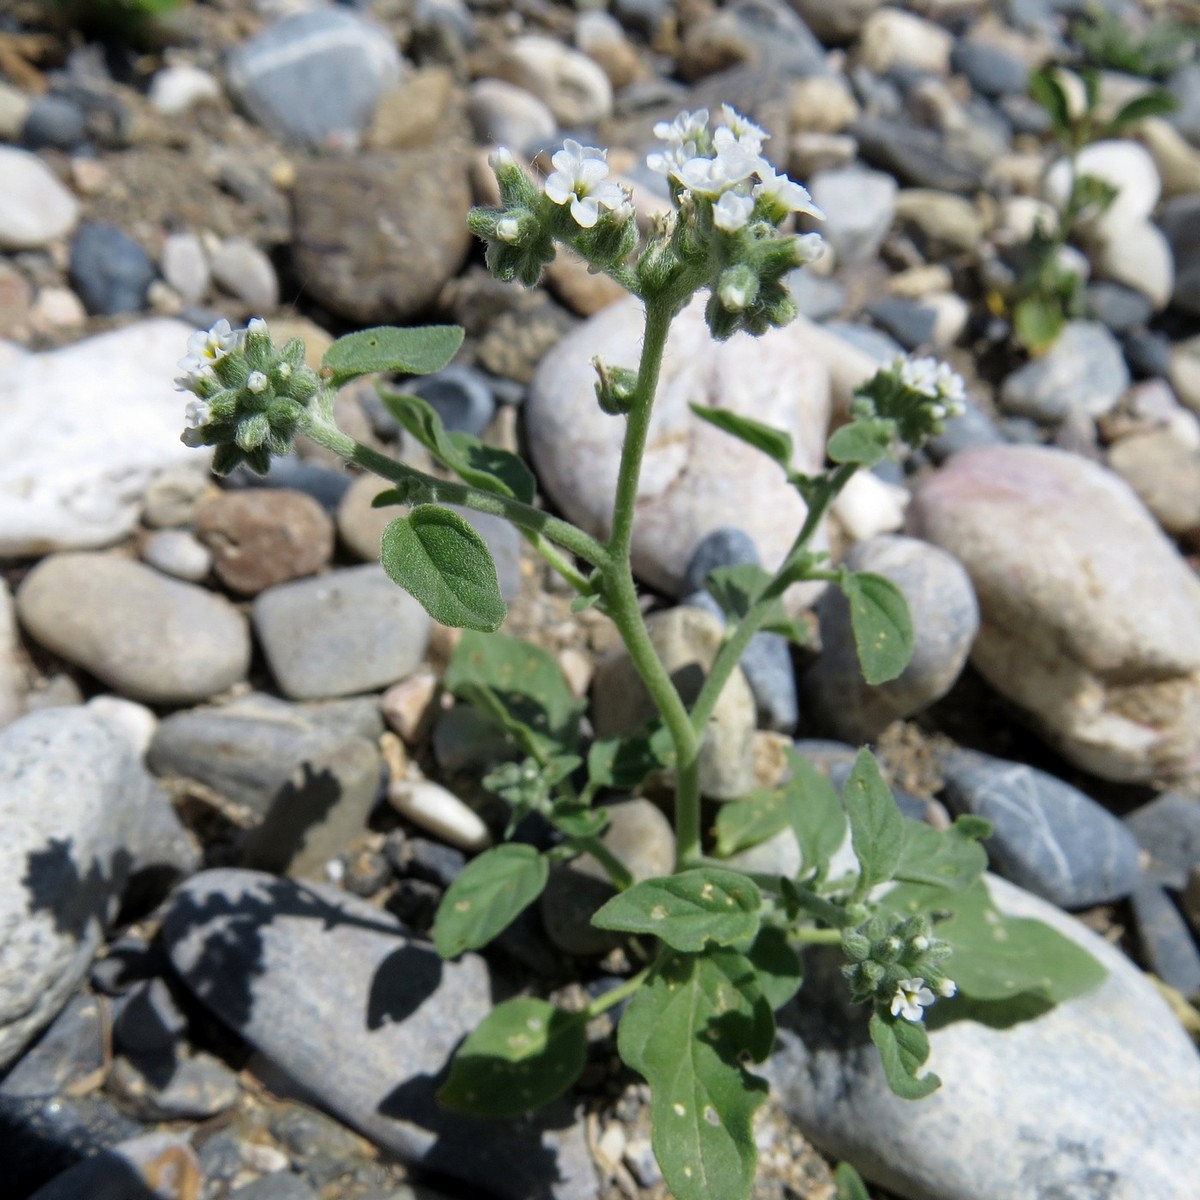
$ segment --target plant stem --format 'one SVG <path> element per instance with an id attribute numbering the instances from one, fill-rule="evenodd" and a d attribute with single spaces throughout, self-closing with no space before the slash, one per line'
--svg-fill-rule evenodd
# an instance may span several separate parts
<path id="1" fill-rule="evenodd" d="M 572 845 L 582 852 L 591 854 L 601 865 L 618 891 L 623 891 L 632 886 L 635 881 L 631 873 L 625 866 L 603 843 L 598 837 L 572 838 Z"/>
<path id="2" fill-rule="evenodd" d="M 789 940 L 794 943 L 821 944 L 840 944 L 842 935 L 838 929 L 823 929 L 811 927 L 806 927 L 792 930 L 789 934 Z"/>
<path id="3" fill-rule="evenodd" d="M 634 994 L 648 976 L 650 968 L 645 968 L 621 984 L 593 1000 L 583 1012 L 586 1020 L 590 1021 Z"/>
<path id="4" fill-rule="evenodd" d="M 502 517 L 524 531 L 548 538 L 596 567 L 606 566 L 610 558 L 604 547 L 589 535 L 571 524 L 515 499 L 460 483 L 442 480 L 401 463 L 359 442 L 341 431 L 330 421 L 322 419 L 319 409 L 303 430 L 314 441 L 344 458 L 398 485 L 416 485 L 419 502 L 439 501 Z"/>
<path id="5" fill-rule="evenodd" d="M 667 336 L 675 309 L 665 301 L 652 301 L 646 304 L 646 323 L 637 381 L 627 418 L 612 517 L 612 533 L 607 546 L 608 565 L 604 566 L 604 596 L 610 615 L 620 633 L 634 665 L 664 720 L 676 752 L 676 802 L 675 823 L 677 866 L 689 865 L 700 852 L 699 742 L 683 701 L 654 649 L 638 601 L 630 560 L 632 535 L 640 473 Z"/>
<path id="6" fill-rule="evenodd" d="M 571 562 L 543 535 L 532 530 L 522 529 L 522 534 L 544 561 L 574 588 L 580 595 L 591 592 L 590 580 Z"/>

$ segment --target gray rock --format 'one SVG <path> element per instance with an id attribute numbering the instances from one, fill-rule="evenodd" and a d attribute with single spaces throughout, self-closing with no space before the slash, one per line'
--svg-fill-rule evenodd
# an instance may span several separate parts
<path id="1" fill-rule="evenodd" d="M 504 1124 L 458 1117 L 441 1110 L 434 1099 L 438 1078 L 453 1048 L 490 1009 L 489 983 L 483 961 L 472 953 L 455 962 L 442 962 L 429 945 L 410 939 L 396 922 L 366 902 L 322 886 L 304 886 L 250 871 L 209 871 L 195 878 L 176 893 L 162 930 L 173 964 L 187 986 L 210 1010 L 323 1107 L 394 1155 L 511 1200 L 593 1200 L 598 1190 L 582 1129 L 562 1102 L 543 1116 Z"/>
<path id="2" fill-rule="evenodd" d="M 80 224 L 71 244 L 69 270 L 72 284 L 90 314 L 105 316 L 139 312 L 145 307 L 146 294 L 157 273 L 152 261 L 139 244 L 117 227 L 96 222 Z"/>
<path id="3" fill-rule="evenodd" d="M 938 315 L 936 310 L 919 302 L 901 297 L 885 296 L 868 302 L 864 309 L 872 319 L 892 336 L 907 350 L 914 350 L 932 342 Z"/>
<path id="4" fill-rule="evenodd" d="M 1151 879 L 1143 879 L 1131 894 L 1131 907 L 1142 957 L 1148 969 L 1161 980 L 1187 997 L 1200 994 L 1200 952 L 1185 919 L 1169 894 Z"/>
<path id="5" fill-rule="evenodd" d="M 876 255 L 895 218 L 897 185 L 891 176 L 856 165 L 820 173 L 811 180 L 810 187 L 814 201 L 826 215 L 819 230 L 835 252 L 839 265 L 868 261 Z"/>
<path id="6" fill-rule="evenodd" d="M 759 565 L 759 554 L 753 539 L 740 528 L 727 526 L 715 529 L 704 537 L 696 546 L 683 574 L 683 588 L 689 594 L 703 591 L 710 572 L 722 566 Z"/>
<path id="7" fill-rule="evenodd" d="M 225 478 L 225 488 L 271 488 L 288 489 L 302 492 L 316 500 L 329 512 L 334 512 L 355 478 L 345 470 L 337 470 L 304 461 L 293 455 L 272 459 L 269 471 L 265 476 L 259 476 L 243 464 Z"/>
<path id="8" fill-rule="evenodd" d="M 1170 245 L 1175 265 L 1175 281 L 1171 304 L 1192 316 L 1200 315 L 1200 196 L 1191 194 L 1177 197 L 1163 205 L 1159 219 L 1159 224 Z"/>
<path id="9" fill-rule="evenodd" d="M 904 353 L 904 348 L 889 334 L 865 324 L 859 324 L 847 321 L 829 321 L 824 324 L 824 328 L 880 364 L 887 362 Z"/>
<path id="10" fill-rule="evenodd" d="M 1179 67 L 1172 75 L 1168 82 L 1167 87 L 1177 102 L 1178 108 L 1166 117 L 1193 145 L 1200 146 L 1200 63 L 1192 62 Z"/>
<path id="11" fill-rule="evenodd" d="M 960 675 L 979 627 L 979 610 L 969 578 L 960 564 L 946 552 L 914 538 L 888 536 L 856 543 L 844 559 L 850 570 L 877 573 L 895 584 L 907 600 L 916 639 L 913 658 L 897 679 L 874 687 L 865 683 L 858 660 L 848 604 L 840 589 L 829 589 L 818 603 L 822 651 L 801 679 L 801 692 L 805 705 L 831 733 L 854 743 L 874 740 L 892 721 L 916 714 L 947 693 Z"/>
<path id="12" fill-rule="evenodd" d="M 1144 326 L 1153 315 L 1153 306 L 1150 300 L 1140 292 L 1116 283 L 1099 281 L 1089 284 L 1086 290 L 1085 299 L 1089 316 L 1102 323 L 1113 333 L 1120 334 Z"/>
<path id="13" fill-rule="evenodd" d="M 117 1144 L 90 1158 L 85 1159 L 37 1191 L 29 1200 L 73 1200 L 85 1196 L 99 1200 L 123 1200 L 131 1198 L 182 1194 L 167 1181 L 200 1178 L 200 1169 L 196 1156 L 186 1138 L 176 1133 L 158 1132 L 145 1134 Z M 164 1183 L 172 1189 L 164 1193 Z"/>
<path id="14" fill-rule="evenodd" d="M 242 1094 L 237 1075 L 220 1060 L 203 1051 L 184 1056 L 150 1063 L 142 1070 L 127 1058 L 117 1058 L 108 1076 L 107 1088 L 120 1102 L 123 1108 L 145 1122 L 206 1120 L 232 1108 Z"/>
<path id="15" fill-rule="evenodd" d="M 405 391 L 422 398 L 434 408 L 448 431 L 460 431 L 479 436 L 491 421 L 496 409 L 496 402 L 485 375 L 467 365 L 451 364 L 436 373 L 408 381 L 405 385 Z"/>
<path id="16" fill-rule="evenodd" d="M 1028 87 L 1029 69 L 1019 58 L 1000 47 L 979 39 L 961 38 L 955 44 L 951 52 L 950 64 L 953 70 L 966 76 L 975 90 L 990 98 L 1026 93 Z"/>
<path id="17" fill-rule="evenodd" d="M 213 279 L 223 291 L 248 305 L 253 313 L 261 314 L 272 310 L 279 304 L 279 280 L 269 257 L 254 243 L 243 237 L 233 237 L 225 240 L 211 257 L 211 271 Z"/>
<path id="18" fill-rule="evenodd" d="M 107 1023 L 102 1001 L 92 996 L 77 993 L 68 1002 L 43 1035 L 17 1062 L 0 1083 L 0 1122 L 8 1101 L 56 1097 L 73 1081 L 99 1070 L 104 1066 Z"/>
<path id="19" fill-rule="evenodd" d="M 13 250 L 41 248 L 70 232 L 75 226 L 79 213 L 79 204 L 73 195 L 34 153 L 9 146 L 0 146 L 0 173 L 5 177 L 5 186 L 0 197 L 0 249 Z"/>
<path id="20" fill-rule="evenodd" d="M 1172 363 L 1172 342 L 1162 334 L 1148 330 L 1136 330 L 1123 337 L 1124 354 L 1131 369 L 1138 378 L 1165 378 L 1170 374 Z"/>
<path id="21" fill-rule="evenodd" d="M 849 129 L 858 141 L 861 158 L 876 168 L 892 173 L 906 186 L 931 188 L 940 191 L 973 194 L 982 186 L 983 175 L 982 166 L 975 158 L 946 144 L 938 132 L 913 126 L 911 122 L 883 117 L 863 117 Z"/>
<path id="22" fill-rule="evenodd" d="M 418 603 L 389 579 L 380 566 L 370 564 L 336 571 L 321 577 L 278 585 L 258 595 L 253 606 L 254 625 L 273 673 L 285 695 L 294 699 L 316 699 L 381 689 L 409 675 L 423 660 L 432 623 Z"/>
<path id="23" fill-rule="evenodd" d="M 1148 875 L 1168 887 L 1178 891 L 1185 888 L 1190 871 L 1200 866 L 1200 800 L 1177 792 L 1167 792 L 1125 816 L 1125 822 L 1140 846 L 1151 857 L 1146 869 Z"/>
<path id="24" fill-rule="evenodd" d="M 134 865 L 139 825 L 156 794 L 145 787 L 145 774 L 124 740 L 99 718 L 76 708 L 33 713 L 0 731 L 0 827 L 6 832 L 0 844 L 0 1069 L 12 1062 L 27 1042 L 51 1020 L 86 973 Z"/>
<path id="25" fill-rule="evenodd" d="M 930 1067 L 942 1077 L 943 1088 L 920 1102 L 900 1100 L 887 1088 L 862 1010 L 845 1005 L 836 962 L 810 954 L 805 991 L 780 1014 L 779 1042 L 767 1069 L 785 1108 L 802 1132 L 832 1157 L 851 1160 L 867 1178 L 909 1200 L 1046 1200 L 1050 1197 L 1101 1198 L 1105 1200 L 1191 1200 L 1194 1194 L 1193 1166 L 1200 1154 L 1200 1067 L 1194 1047 L 1159 993 L 1121 952 L 1054 907 L 992 877 L 988 885 L 998 906 L 1010 915 L 1040 919 L 1089 951 L 1109 972 L 1100 987 L 1037 1018 L 1001 1030 L 963 1019 L 932 1030 Z M 814 981 L 817 966 L 827 967 L 828 992 Z"/>
<path id="26" fill-rule="evenodd" d="M 842 285 L 835 280 L 823 277 L 803 268 L 799 268 L 785 276 L 787 288 L 801 315 L 813 321 L 823 321 L 840 313 L 846 302 L 846 293 Z"/>
<path id="27" fill-rule="evenodd" d="M 459 704 L 438 716 L 432 732 L 432 743 L 435 759 L 443 770 L 452 773 L 481 770 L 485 772 L 500 763 L 512 759 L 515 753 L 512 741 L 490 721 L 470 705 Z"/>
<path id="28" fill-rule="evenodd" d="M 85 135 L 85 115 L 81 108 L 68 96 L 51 92 L 35 98 L 28 112 L 21 133 L 21 139 L 24 145 L 30 149 L 52 148 L 69 151 L 77 147 Z"/>
<path id="29" fill-rule="evenodd" d="M 1126 897 L 1137 884 L 1141 871 L 1136 841 L 1119 820 L 1081 791 L 1036 768 L 961 750 L 944 758 L 945 801 L 952 811 L 973 813 L 991 822 L 995 831 L 985 844 L 994 868 L 1017 885 L 1065 909 L 1080 909 Z"/>
<path id="30" fill-rule="evenodd" d="M 988 446 L 1002 444 L 1004 439 L 990 417 L 979 407 L 967 400 L 963 414 L 946 422 L 943 432 L 930 439 L 926 448 L 934 462 L 940 463 L 963 451 Z"/>
<path id="31" fill-rule="evenodd" d="M 1044 355 L 1025 364 L 1006 378 L 1000 390 L 1000 401 L 1006 412 L 1048 423 L 1060 421 L 1073 411 L 1082 411 L 1091 417 L 1099 417 L 1110 411 L 1130 384 L 1131 379 L 1119 344 L 1104 326 L 1096 322 L 1070 321 L 1053 345 Z"/>
<path id="32" fill-rule="evenodd" d="M 239 1200 L 319 1200 L 317 1193 L 306 1183 L 297 1176 L 289 1173 L 280 1173 L 272 1175 L 268 1175 L 236 1189 L 231 1195 Z"/>
<path id="33" fill-rule="evenodd" d="M 82 552 L 58 554 L 45 559 L 26 576 L 17 593 L 17 613 L 26 632 L 46 648 L 95 675 L 124 697 L 159 704 L 187 704 L 211 697 L 245 677 L 249 665 L 250 643 L 246 619 L 224 598 L 199 587 L 164 576 L 146 566 L 115 555 Z M 81 594 L 89 597 L 86 606 L 77 602 Z"/>
<path id="34" fill-rule="evenodd" d="M 384 28 L 357 14 L 337 7 L 298 13 L 279 20 L 234 50 L 228 61 L 228 80 L 231 91 L 245 110 L 275 136 L 317 149 L 353 149 L 373 116 L 381 95 L 400 80 L 402 64 L 392 37 Z"/>

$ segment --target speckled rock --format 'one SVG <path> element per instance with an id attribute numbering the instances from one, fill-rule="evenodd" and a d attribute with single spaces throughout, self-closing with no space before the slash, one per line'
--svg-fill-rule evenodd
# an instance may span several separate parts
<path id="1" fill-rule="evenodd" d="M 672 329 L 654 413 L 639 494 L 639 517 L 633 539 L 633 569 L 648 583 L 673 595 L 681 594 L 684 570 L 697 544 L 709 531 L 729 523 L 730 512 L 757 544 L 768 569 L 778 564 L 803 521 L 804 507 L 798 496 L 761 454 L 694 417 L 688 403 L 727 407 L 789 431 L 796 446 L 796 466 L 813 471 L 821 464 L 829 412 L 829 378 L 824 366 L 809 353 L 806 326 L 785 328 L 756 339 L 739 335 L 720 345 L 713 341 L 703 320 L 703 296 L 677 319 Z M 641 304 L 632 300 L 609 306 L 563 339 L 543 360 L 537 372 L 526 407 L 531 453 L 543 486 L 570 518 L 595 534 L 605 535 L 615 486 L 623 425 L 598 409 L 591 358 L 597 354 L 614 365 L 636 367 L 643 322 Z"/>
<path id="2" fill-rule="evenodd" d="M 1107 470 L 1072 454 L 1038 447 L 1008 446 L 977 449 L 956 455 L 918 488 L 909 511 L 909 529 L 956 555 L 970 575 L 981 609 L 981 628 L 972 651 L 972 662 L 996 689 L 1023 708 L 1067 758 L 1107 779 L 1134 780 L 1188 772 L 1200 764 L 1200 584 L 1127 485 Z"/>
<path id="3" fill-rule="evenodd" d="M 157 704 L 187 704 L 211 697 L 245 677 L 251 657 L 247 621 L 226 599 L 195 585 L 171 579 L 146 566 L 109 553 L 66 553 L 46 558 L 25 577 L 17 593 L 17 612 L 24 629 L 39 643 L 70 662 L 84 668 L 125 697 Z"/>

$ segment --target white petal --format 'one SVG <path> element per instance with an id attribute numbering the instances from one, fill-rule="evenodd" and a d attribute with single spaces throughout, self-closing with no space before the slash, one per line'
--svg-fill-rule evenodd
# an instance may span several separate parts
<path id="1" fill-rule="evenodd" d="M 593 228 L 599 217 L 599 210 L 594 198 L 590 197 L 572 199 L 571 214 L 577 224 L 586 229 Z"/>
<path id="2" fill-rule="evenodd" d="M 574 196 L 575 192 L 574 178 L 562 171 L 556 171 L 546 178 L 544 186 L 545 194 L 556 204 L 562 205 Z"/>

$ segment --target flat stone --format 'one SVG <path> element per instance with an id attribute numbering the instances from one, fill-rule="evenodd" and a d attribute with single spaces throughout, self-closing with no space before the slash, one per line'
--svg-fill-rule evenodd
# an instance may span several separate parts
<path id="1" fill-rule="evenodd" d="M 1131 894 L 1131 906 L 1142 960 L 1154 975 L 1186 997 L 1200 995 L 1200 951 L 1184 917 L 1168 892 L 1152 880 L 1144 878 Z"/>
<path id="2" fill-rule="evenodd" d="M 118 540 L 134 528 L 145 488 L 158 473 L 183 462 L 205 463 L 206 454 L 181 445 L 183 402 L 171 383 L 186 345 L 189 327 L 173 320 L 152 319 L 81 341 L 64 349 L 28 356 L 0 369 L 0 556 L 42 555 L 54 550 L 98 547 Z M 95 396 L 101 388 L 105 397 L 105 421 L 96 421 Z M 54 421 L 44 419 L 47 411 L 55 412 Z"/>
<path id="3" fill-rule="evenodd" d="M 244 302 L 255 313 L 269 312 L 279 305 L 279 279 L 269 257 L 254 243 L 243 237 L 234 237 L 223 241 L 211 258 L 211 270 L 213 279 L 224 292 Z"/>
<path id="4" fill-rule="evenodd" d="M 909 510 L 909 530 L 955 554 L 970 575 L 981 609 L 981 628 L 972 650 L 972 662 L 995 688 L 1025 711 L 1069 760 L 1107 779 L 1136 780 L 1186 773 L 1200 766 L 1200 583 L 1125 483 L 1102 467 L 1065 452 L 1038 447 L 1010 446 L 971 450 L 954 456 L 918 487 Z"/>
<path id="5" fill-rule="evenodd" d="M 253 611 L 254 625 L 273 673 L 285 695 L 292 699 L 314 699 L 382 689 L 409 675 L 423 661 L 432 623 L 418 603 L 389 579 L 379 565 L 340 569 L 315 579 L 295 581 L 267 589 L 256 598 Z"/>
<path id="6" fill-rule="evenodd" d="M 858 166 L 852 166 L 818 174 L 810 182 L 812 197 L 827 217 L 819 226 L 821 235 L 831 244 L 839 264 L 866 262 L 875 257 L 893 222 L 898 188 L 892 176 Z"/>
<path id="7" fill-rule="evenodd" d="M 72 193 L 62 185 L 41 160 L 30 151 L 0 145 L 0 172 L 6 183 L 0 198 L 0 247 L 6 251 L 42 248 L 71 232 L 78 220 L 79 205 Z"/>
<path id="8" fill-rule="evenodd" d="M 1000 1029 L 965 1019 L 930 1030 L 930 1067 L 942 1077 L 943 1087 L 919 1102 L 902 1100 L 889 1091 L 861 1009 L 848 1006 L 834 956 L 810 955 L 803 999 L 791 1002 L 779 1015 L 779 1043 L 767 1067 L 774 1089 L 797 1127 L 828 1155 L 853 1162 L 866 1178 L 909 1200 L 1047 1200 L 1051 1196 L 1129 1200 L 1190 1200 L 1194 1192 L 1192 1167 L 1200 1153 L 1200 1064 L 1189 1038 L 1155 988 L 1120 951 L 1053 906 L 991 876 L 988 887 L 1002 912 L 1045 922 L 1093 955 L 1109 972 L 1098 988 L 1037 1018 Z"/>
<path id="9" fill-rule="evenodd" d="M 804 504 L 778 471 L 765 470 L 763 455 L 693 416 L 688 403 L 726 407 L 789 431 L 796 446 L 796 467 L 812 472 L 822 464 L 829 409 L 829 382 L 825 367 L 809 351 L 809 327 L 798 323 L 755 339 L 740 334 L 723 343 L 714 343 L 702 318 L 703 296 L 675 321 L 668 344 L 641 478 L 632 554 L 635 572 L 650 585 L 672 595 L 683 595 L 682 575 L 698 542 L 736 511 L 738 523 L 756 543 L 768 570 L 778 565 L 803 521 Z M 611 365 L 636 366 L 643 323 L 641 303 L 631 300 L 609 306 L 560 341 L 539 365 L 526 407 L 531 454 L 542 485 L 568 517 L 595 535 L 606 536 L 618 468 L 623 423 L 603 414 L 595 400 L 592 358 L 598 354 Z"/>
<path id="10" fill-rule="evenodd" d="M 187 1200 L 196 1194 L 201 1182 L 201 1171 L 196 1155 L 185 1138 L 175 1133 L 154 1131 L 118 1144 L 91 1158 L 85 1159 L 36 1192 L 30 1200 L 75 1200 L 80 1196 L 101 1197 L 120 1195 L 152 1195 L 158 1200 Z"/>
<path id="11" fill-rule="evenodd" d="M 455 962 L 442 962 L 427 943 L 410 938 L 398 923 L 366 902 L 321 885 L 300 886 L 258 872 L 205 871 L 176 893 L 162 931 L 175 969 L 198 999 L 319 1104 L 391 1154 L 509 1200 L 593 1200 L 598 1191 L 582 1129 L 565 1103 L 519 1123 L 463 1118 L 440 1109 L 433 1096 L 454 1046 L 490 1011 L 490 986 L 483 960 L 470 952 Z"/>
<path id="12" fill-rule="evenodd" d="M 951 52 L 955 44 L 953 36 L 941 26 L 898 8 L 882 7 L 867 17 L 860 34 L 858 52 L 866 66 L 876 74 L 883 75 L 893 67 L 900 65 L 943 76 L 949 72 Z"/>
<path id="13" fill-rule="evenodd" d="M 909 122 L 883 116 L 858 119 L 849 130 L 858 141 L 861 157 L 870 165 L 894 174 L 901 185 L 947 192 L 972 194 L 982 187 L 983 166 L 975 157 L 947 144 L 940 134 L 932 130 L 915 127 Z"/>
<path id="14" fill-rule="evenodd" d="M 1066 909 L 1080 909 L 1124 898 L 1136 887 L 1141 873 L 1137 843 L 1122 823 L 1081 791 L 1036 768 L 962 750 L 944 757 L 945 800 L 951 811 L 971 813 L 992 822 L 994 832 L 985 845 L 996 871 L 1028 891 Z"/>
<path id="15" fill-rule="evenodd" d="M 461 267 L 473 242 L 465 223 L 471 200 L 464 158 L 440 143 L 437 147 L 308 162 L 299 171 L 293 194 L 295 266 L 313 297 L 339 315 L 363 323 L 400 322 L 429 308 L 443 286 Z"/>
<path id="16" fill-rule="evenodd" d="M 480 142 L 509 147 L 516 153 L 527 152 L 553 142 L 557 129 L 557 120 L 544 101 L 525 88 L 501 79 L 483 78 L 472 82 L 467 97 L 467 111 L 476 137 Z"/>
<path id="17" fill-rule="evenodd" d="M 200 587 L 167 577 L 148 567 L 116 555 L 80 552 L 54 555 L 41 561 L 24 579 L 17 593 L 17 613 L 26 632 L 48 649 L 92 673 L 123 696 L 156 704 L 186 704 L 209 698 L 245 677 L 251 657 L 247 621 L 227 600 Z M 87 605 L 77 603 L 80 596 L 88 596 Z"/>
<path id="18" fill-rule="evenodd" d="M 1179 536 L 1188 536 L 1200 531 L 1200 448 L 1184 445 L 1172 430 L 1161 428 L 1123 438 L 1110 447 L 1107 464 L 1130 486 L 1167 532 Z"/>

